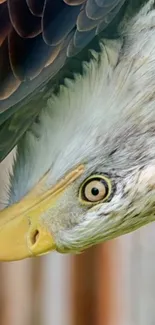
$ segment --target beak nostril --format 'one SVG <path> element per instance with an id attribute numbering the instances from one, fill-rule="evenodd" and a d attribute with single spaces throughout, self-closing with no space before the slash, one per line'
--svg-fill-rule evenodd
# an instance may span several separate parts
<path id="1" fill-rule="evenodd" d="M 31 237 L 31 244 L 34 245 L 37 241 L 39 237 L 39 230 L 36 229 L 32 234 Z"/>
<path id="2" fill-rule="evenodd" d="M 52 236 L 51 237 L 51 233 L 49 233 L 43 225 L 38 224 L 34 223 L 33 225 L 31 224 L 30 228 L 27 235 L 27 246 L 29 254 L 29 256 L 36 256 L 44 254 L 50 251 L 55 249 L 56 247 L 55 243 Z"/>

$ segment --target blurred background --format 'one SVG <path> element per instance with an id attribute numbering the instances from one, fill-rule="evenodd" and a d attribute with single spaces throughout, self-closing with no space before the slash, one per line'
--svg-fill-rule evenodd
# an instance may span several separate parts
<path id="1" fill-rule="evenodd" d="M 0 263 L 0 325 L 155 325 L 155 224 L 153 223 L 133 233 L 105 243 L 92 248 L 77 256 L 52 253 L 43 257 L 16 262 L 6 263 Z M 0 202 L 2 210 L 5 201 L 6 193 L 6 188 L 8 184 L 8 169 L 11 168 L 12 154 L 0 164 Z"/>

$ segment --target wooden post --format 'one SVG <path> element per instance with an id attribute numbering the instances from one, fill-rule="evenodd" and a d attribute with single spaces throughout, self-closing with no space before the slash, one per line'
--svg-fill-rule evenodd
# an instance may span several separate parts
<path id="1" fill-rule="evenodd" d="M 89 249 L 83 253 L 79 255 L 73 256 L 72 265 L 72 287 L 71 285 L 72 291 L 72 325 L 95 325 L 95 285 L 94 281 L 95 267 L 95 261 L 96 247 L 93 248 Z"/>
<path id="2" fill-rule="evenodd" d="M 113 325 L 120 324 L 124 325 L 124 317 L 123 310 L 125 310 L 125 305 L 123 301 L 122 278 L 121 269 L 122 265 L 121 256 L 121 246 L 119 240 L 113 240 L 90 249 L 84 253 L 73 258 L 73 325 Z"/>
<path id="3" fill-rule="evenodd" d="M 95 325 L 113 325 L 120 324 L 124 325 L 123 318 L 124 320 L 124 314 L 125 306 L 123 294 L 124 294 L 124 287 L 122 262 L 121 245 L 121 241 L 119 239 L 115 240 L 109 241 L 99 246 L 98 246 L 96 254 L 96 309 L 96 316 Z"/>

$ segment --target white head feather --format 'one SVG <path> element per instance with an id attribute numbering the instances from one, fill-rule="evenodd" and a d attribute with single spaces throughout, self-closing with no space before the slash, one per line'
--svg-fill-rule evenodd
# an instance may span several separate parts
<path id="1" fill-rule="evenodd" d="M 76 75 L 74 81 L 66 80 L 65 85 L 60 87 L 59 95 L 54 96 L 51 92 L 51 96 L 41 113 L 39 125 L 34 123 L 19 145 L 17 158 L 15 165 L 9 204 L 21 199 L 40 179 L 48 170 L 49 172 L 45 188 L 48 188 L 54 184 L 69 170 L 82 162 L 88 164 L 85 177 L 95 169 L 100 169 L 104 172 L 113 172 L 115 177 L 121 180 L 121 185 L 117 184 L 117 189 L 111 202 L 102 205 L 96 210 L 90 212 L 78 206 L 76 195 L 72 196 L 71 191 L 75 194 L 80 182 L 76 183 L 75 187 L 68 190 L 56 211 L 48 212 L 42 217 L 47 224 L 52 224 L 51 229 L 55 234 L 58 246 L 62 249 L 64 247 L 81 248 L 90 244 L 129 230 L 147 222 L 148 218 L 148 207 L 150 207 L 150 221 L 154 218 L 152 214 L 152 194 L 154 198 L 154 190 L 149 195 L 150 174 L 147 169 L 152 167 L 155 162 L 155 41 L 155 12 L 152 8 L 154 1 L 150 0 L 134 18 L 121 27 L 122 38 L 118 40 L 101 40 L 101 53 L 92 52 L 93 58 L 90 63 L 84 63 L 83 67 L 84 71 L 83 75 Z M 142 167 L 147 186 L 139 188 L 139 179 Z M 143 218 L 133 219 L 137 210 Z M 126 192 L 128 187 L 128 197 L 123 197 Z M 144 195 L 147 202 L 147 209 L 144 203 Z M 122 220 L 126 213 L 127 216 L 123 224 Z M 135 200 L 134 193 L 138 193 Z M 101 218 L 102 214 L 108 217 Z M 70 229 L 65 230 L 65 225 Z M 75 228 L 70 227 L 76 224 Z"/>

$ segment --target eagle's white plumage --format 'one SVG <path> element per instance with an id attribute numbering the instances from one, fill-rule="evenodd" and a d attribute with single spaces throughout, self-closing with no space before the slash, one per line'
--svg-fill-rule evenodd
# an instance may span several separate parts
<path id="1" fill-rule="evenodd" d="M 65 80 L 65 86 L 60 87 L 58 96 L 52 95 L 40 115 L 40 123 L 32 126 L 18 146 L 18 153 L 14 168 L 9 203 L 11 204 L 19 200 L 37 184 L 44 174 L 49 172 L 42 189 L 45 192 L 74 167 L 84 162 L 86 168 L 84 174 L 70 186 L 65 191 L 55 207 L 41 213 L 40 219 L 53 234 L 58 250 L 80 250 L 90 245 L 126 232 L 136 228 L 154 219 L 154 202 L 155 192 L 154 188 L 155 142 L 155 11 L 152 7 L 154 1 L 150 0 L 133 19 L 128 21 L 126 16 L 121 26 L 122 39 L 116 40 L 101 40 L 101 53 L 92 52 L 93 58 L 90 63 L 84 63 L 84 71 L 83 76 L 77 74 L 74 81 Z M 83 180 L 93 172 L 107 173 L 115 184 L 115 192 L 109 202 L 99 204 L 90 209 L 78 203 L 78 189 Z"/>
<path id="2" fill-rule="evenodd" d="M 126 39 L 118 40 L 102 40 L 100 44 L 102 51 L 100 55 L 92 51 L 94 58 L 90 63 L 83 63 L 84 72 L 84 76 L 78 75 L 75 77 L 75 81 L 65 80 L 66 87 L 61 86 L 59 94 L 55 96 L 51 94 L 51 98 L 47 101 L 47 107 L 43 109 L 40 115 L 40 124 L 33 124 L 32 128 L 27 133 L 21 145 L 24 149 L 18 159 L 13 180 L 13 193 L 11 196 L 11 202 L 17 201 L 30 190 L 50 168 L 49 185 L 53 185 L 64 173 L 75 165 L 91 156 L 97 155 L 97 142 L 99 142 L 99 154 L 100 152 L 100 140 L 104 142 L 105 139 L 110 136 L 109 142 L 119 135 L 124 132 L 124 128 L 136 124 L 142 123 L 143 129 L 150 127 L 150 123 L 155 116 L 154 101 L 155 77 L 155 32 L 154 28 L 155 20 L 155 11 L 148 12 L 151 6 L 154 1 L 150 1 L 141 11 L 138 15 L 128 22 L 122 30 L 122 35 Z M 111 148 L 110 142 L 107 147 Z M 106 150 L 105 144 L 103 150 Z M 121 156 L 120 163 L 122 163 Z"/>
<path id="3" fill-rule="evenodd" d="M 47 107 L 43 109 L 40 115 L 40 124 L 33 124 L 32 128 L 27 133 L 20 145 L 22 153 L 19 156 L 16 167 L 12 185 L 13 189 L 13 195 L 11 195 L 11 203 L 18 200 L 30 190 L 50 168 L 50 172 L 48 180 L 49 186 L 56 182 L 60 178 L 71 168 L 75 165 L 97 154 L 97 140 L 100 144 L 99 137 L 103 138 L 104 134 L 108 133 L 114 122 L 114 117 L 117 121 L 117 113 L 111 105 L 111 89 L 106 85 L 109 85 L 109 81 L 112 77 L 114 69 L 118 61 L 121 46 L 121 42 L 116 41 L 101 42 L 102 54 L 93 53 L 94 59 L 89 63 L 83 63 L 84 75 L 75 75 L 75 82 L 68 79 L 65 80 L 65 86 L 60 86 L 60 91 L 57 97 L 51 94 L 51 97 L 47 103 Z M 108 103 L 106 100 L 108 95 Z M 94 153 L 94 146 L 96 149 Z"/>

